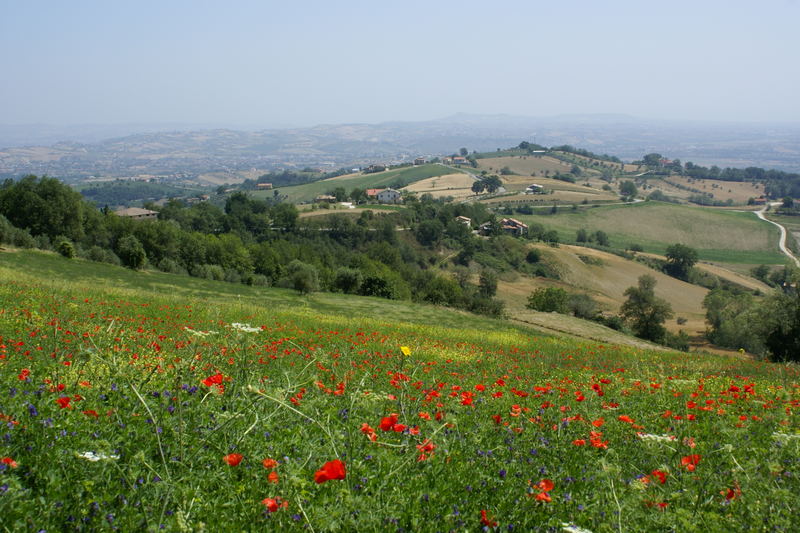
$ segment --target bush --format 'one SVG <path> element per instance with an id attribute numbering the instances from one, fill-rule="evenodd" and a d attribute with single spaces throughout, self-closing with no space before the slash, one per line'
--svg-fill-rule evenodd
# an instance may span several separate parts
<path id="1" fill-rule="evenodd" d="M 66 258 L 71 259 L 75 258 L 76 254 L 75 248 L 73 244 L 67 238 L 62 238 L 57 240 L 55 248 L 57 252 L 61 255 Z"/>
<path id="2" fill-rule="evenodd" d="M 676 334 L 669 332 L 666 333 L 664 339 L 664 345 L 677 350 L 685 352 L 688 352 L 690 347 L 688 335 L 682 330 L 681 330 Z"/>
<path id="3" fill-rule="evenodd" d="M 568 313 L 568 305 L 569 295 L 564 289 L 556 287 L 539 288 L 529 295 L 526 307 L 537 311 L 546 312 L 556 312 L 564 314 Z"/>
<path id="4" fill-rule="evenodd" d="M 158 263 L 157 267 L 160 271 L 168 273 L 186 275 L 188 272 L 178 262 L 173 259 L 169 258 L 164 258 Z"/>
<path id="5" fill-rule="evenodd" d="M 314 266 L 298 260 L 293 260 L 287 267 L 287 277 L 291 283 L 291 287 L 300 292 L 306 294 L 319 290 L 319 282 L 318 271 Z"/>
<path id="6" fill-rule="evenodd" d="M 335 273 L 333 283 L 333 289 L 348 294 L 357 294 L 363 281 L 363 275 L 360 270 L 346 267 L 339 267 Z"/>
<path id="7" fill-rule="evenodd" d="M 121 261 L 119 257 L 110 250 L 105 249 L 98 246 L 94 246 L 89 249 L 86 255 L 87 258 L 92 261 L 106 263 L 116 265 L 121 265 Z"/>
<path id="8" fill-rule="evenodd" d="M 569 311 L 576 317 L 584 319 L 594 319 L 598 312 L 598 304 L 592 297 L 586 294 L 580 293 L 578 294 L 570 294 L 567 304 Z"/>
<path id="9" fill-rule="evenodd" d="M 121 260 L 123 265 L 129 268 L 136 270 L 142 269 L 146 265 L 147 257 L 144 248 L 138 239 L 132 235 L 126 235 L 120 239 L 117 245 L 117 254 Z"/>

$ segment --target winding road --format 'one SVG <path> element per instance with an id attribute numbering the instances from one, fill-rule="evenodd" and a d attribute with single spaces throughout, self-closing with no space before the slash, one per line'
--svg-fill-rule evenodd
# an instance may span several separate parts
<path id="1" fill-rule="evenodd" d="M 797 267 L 800 267 L 800 262 L 786 246 L 787 234 L 786 229 L 782 225 L 768 219 L 764 215 L 767 207 L 766 205 L 761 209 L 754 213 L 761 219 L 778 227 L 780 231 L 779 249 L 794 262 Z M 772 202 L 771 206 L 781 205 L 781 202 Z"/>

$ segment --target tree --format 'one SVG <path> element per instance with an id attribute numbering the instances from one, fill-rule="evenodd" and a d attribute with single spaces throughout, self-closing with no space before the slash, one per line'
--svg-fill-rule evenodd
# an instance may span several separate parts
<path id="1" fill-rule="evenodd" d="M 527 308 L 543 312 L 556 312 L 566 314 L 568 310 L 569 295 L 564 289 L 557 287 L 539 288 L 529 295 L 528 299 Z"/>
<path id="2" fill-rule="evenodd" d="M 597 230 L 593 235 L 593 237 L 596 243 L 601 246 L 609 246 L 609 237 L 605 232 L 601 230 Z"/>
<path id="3" fill-rule="evenodd" d="M 581 228 L 577 230 L 576 235 L 576 242 L 583 243 L 588 241 L 588 233 L 586 229 L 582 228 Z"/>
<path id="4" fill-rule="evenodd" d="M 669 302 L 655 296 L 654 289 L 656 282 L 655 278 L 649 275 L 643 275 L 638 278 L 638 285 L 630 287 L 623 293 L 627 298 L 620 310 L 621 316 L 629 322 L 634 333 L 638 337 L 656 342 L 663 342 L 667 331 L 662 324 L 674 315 Z"/>
<path id="5" fill-rule="evenodd" d="M 497 274 L 492 270 L 488 269 L 484 269 L 479 276 L 479 292 L 481 296 L 488 298 L 494 297 L 497 291 L 498 279 Z"/>
<path id="6" fill-rule="evenodd" d="M 319 290 L 319 282 L 317 269 L 312 265 L 296 260 L 292 260 L 288 265 L 286 271 L 292 287 L 301 293 L 306 294 Z"/>
<path id="7" fill-rule="evenodd" d="M 124 266 L 136 270 L 142 269 L 145 265 L 147 261 L 147 257 L 143 247 L 139 240 L 134 236 L 129 234 L 121 238 L 117 244 L 117 253 Z"/>
<path id="8" fill-rule="evenodd" d="M 665 255 L 667 259 L 667 264 L 665 267 L 665 271 L 674 277 L 684 280 L 688 278 L 690 270 L 698 260 L 698 254 L 696 250 L 683 244 L 677 243 L 667 247 Z"/>
<path id="9" fill-rule="evenodd" d="M 633 198 L 638 194 L 638 190 L 635 185 L 633 181 L 627 180 L 620 183 L 619 188 L 621 195 L 624 196 Z"/>
<path id="10" fill-rule="evenodd" d="M 582 171 L 580 167 L 578 165 L 574 164 L 573 164 L 571 168 L 570 173 L 574 175 L 575 176 L 580 176 L 582 175 Z"/>
<path id="11" fill-rule="evenodd" d="M 794 205 L 794 201 L 792 197 L 787 196 L 782 199 L 782 207 L 785 208 L 792 208 Z"/>
<path id="12" fill-rule="evenodd" d="M 466 157 L 468 154 L 468 149 L 464 147 L 460 148 L 459 152 L 462 157 Z"/>
<path id="13" fill-rule="evenodd" d="M 471 190 L 477 195 L 481 193 L 485 190 L 486 186 L 485 182 L 482 180 L 477 180 L 472 183 Z"/>

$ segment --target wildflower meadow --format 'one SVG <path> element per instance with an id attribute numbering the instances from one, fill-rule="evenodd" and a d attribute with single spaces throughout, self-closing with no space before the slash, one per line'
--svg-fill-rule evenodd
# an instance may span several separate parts
<path id="1" fill-rule="evenodd" d="M 239 302 L 197 300 L 148 291 L 20 278 L 0 282 L 0 505 L 3 531 L 589 531 L 797 531 L 800 526 L 800 453 L 798 367 L 722 356 L 649 351 L 581 342 L 514 329 L 499 329 L 477 317 L 469 328 L 438 327 L 339 313 Z"/>

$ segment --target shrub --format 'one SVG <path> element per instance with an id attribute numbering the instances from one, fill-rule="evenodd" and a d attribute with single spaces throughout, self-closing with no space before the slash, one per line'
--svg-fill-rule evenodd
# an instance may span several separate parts
<path id="1" fill-rule="evenodd" d="M 539 288 L 529 295 L 526 307 L 537 311 L 546 312 L 556 312 L 564 314 L 568 312 L 568 305 L 569 295 L 564 289 L 556 287 Z"/>
<path id="2" fill-rule="evenodd" d="M 57 240 L 55 248 L 57 252 L 61 255 L 66 258 L 71 259 L 75 258 L 76 254 L 75 248 L 73 244 L 67 238 L 61 238 Z"/>

